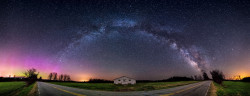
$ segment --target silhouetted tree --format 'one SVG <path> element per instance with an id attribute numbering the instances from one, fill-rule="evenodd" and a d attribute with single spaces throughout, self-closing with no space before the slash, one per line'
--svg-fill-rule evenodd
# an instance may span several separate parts
<path id="1" fill-rule="evenodd" d="M 69 75 L 67 75 L 67 81 L 71 81 L 71 79 Z"/>
<path id="2" fill-rule="evenodd" d="M 205 80 L 209 80 L 209 78 L 206 72 L 203 72 L 203 79 Z"/>
<path id="3" fill-rule="evenodd" d="M 25 73 L 24 71 L 24 75 L 28 78 L 28 80 L 27 84 L 29 85 L 33 83 L 37 80 L 37 75 L 38 77 L 39 72 L 37 72 L 37 70 L 33 68 L 30 68 L 32 69 L 28 69 Z"/>
<path id="4" fill-rule="evenodd" d="M 29 69 L 25 72 L 24 73 L 25 76 L 30 79 L 37 79 L 37 77 L 39 73 L 36 73 L 36 69 L 32 68 L 33 69 Z"/>
<path id="5" fill-rule="evenodd" d="M 53 74 L 51 72 L 48 77 L 49 80 L 52 80 Z"/>
<path id="6" fill-rule="evenodd" d="M 239 75 L 233 77 L 235 78 L 233 79 L 237 80 L 241 80 L 241 76 Z"/>
<path id="7" fill-rule="evenodd" d="M 39 80 L 42 80 L 42 77 L 40 76 Z"/>
<path id="8" fill-rule="evenodd" d="M 58 76 L 58 80 L 57 77 L 57 73 L 53 72 L 55 73 L 50 73 L 49 76 L 49 80 L 53 80 L 51 79 L 55 80 L 64 81 L 71 81 L 71 80 L 70 76 L 66 74 L 62 74 Z"/>
<path id="9" fill-rule="evenodd" d="M 53 77 L 53 80 L 57 80 L 57 73 L 53 72 L 55 73 L 52 73 Z"/>
<path id="10" fill-rule="evenodd" d="M 59 77 L 59 81 L 63 81 L 63 79 L 64 75 L 62 73 Z"/>
<path id="11" fill-rule="evenodd" d="M 61 74 L 59 78 L 60 80 L 65 81 L 71 81 L 70 75 L 64 74 L 65 75 Z"/>
<path id="12" fill-rule="evenodd" d="M 67 76 L 68 75 L 64 74 L 63 79 L 63 81 L 66 81 L 67 80 Z"/>
<path id="13" fill-rule="evenodd" d="M 212 76 L 214 82 L 219 83 L 217 84 L 222 84 L 222 83 L 224 79 L 224 75 L 221 71 L 217 70 L 214 70 L 210 72 Z"/>

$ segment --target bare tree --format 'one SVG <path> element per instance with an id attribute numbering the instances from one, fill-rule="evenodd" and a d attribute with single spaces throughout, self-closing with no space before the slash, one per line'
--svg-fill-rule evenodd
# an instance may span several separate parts
<path id="1" fill-rule="evenodd" d="M 51 72 L 48 77 L 49 80 L 52 80 L 53 74 Z"/>
<path id="2" fill-rule="evenodd" d="M 55 73 L 50 73 L 49 76 L 49 80 L 53 80 L 51 79 L 55 80 L 64 81 L 71 81 L 71 80 L 70 76 L 66 74 L 62 74 L 58 76 L 58 80 L 57 77 L 57 73 L 53 72 Z"/>
<path id="3" fill-rule="evenodd" d="M 235 76 L 234 75 L 234 80 L 241 80 L 241 76 L 239 75 Z"/>
<path id="4" fill-rule="evenodd" d="M 71 81 L 71 79 L 69 75 L 67 77 L 67 81 Z"/>
<path id="5" fill-rule="evenodd" d="M 217 70 L 214 70 L 210 72 L 212 76 L 214 82 L 219 83 L 217 84 L 222 84 L 222 83 L 224 79 L 224 75 L 221 71 Z"/>
<path id="6" fill-rule="evenodd" d="M 53 80 L 57 80 L 57 73 L 53 72 L 55 73 L 52 73 L 53 77 Z"/>
<path id="7" fill-rule="evenodd" d="M 62 73 L 59 77 L 59 81 L 63 81 L 63 79 L 64 75 Z"/>
<path id="8" fill-rule="evenodd" d="M 67 74 L 64 74 L 63 79 L 63 81 L 66 81 L 67 79 Z"/>

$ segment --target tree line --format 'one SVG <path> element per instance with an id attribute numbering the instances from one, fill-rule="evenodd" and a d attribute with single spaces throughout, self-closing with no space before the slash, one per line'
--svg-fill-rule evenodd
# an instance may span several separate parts
<path id="1" fill-rule="evenodd" d="M 71 81 L 70 75 L 64 74 L 62 74 L 60 75 L 55 72 L 53 72 L 49 74 L 48 78 L 49 80 L 60 81 Z"/>
<path id="2" fill-rule="evenodd" d="M 42 80 L 42 77 L 41 77 L 38 79 L 37 78 L 39 74 L 39 72 L 37 72 L 37 70 L 33 68 L 26 70 L 24 73 L 25 76 L 27 81 L 27 85 L 33 84 L 35 81 L 40 80 Z M 60 81 L 71 81 L 70 75 L 65 74 L 61 74 L 59 75 L 55 72 L 53 72 L 49 74 L 48 78 L 49 80 Z"/>
<path id="3" fill-rule="evenodd" d="M 17 78 L 6 78 L 0 77 L 0 81 L 9 81 L 22 80 L 27 82 L 27 85 L 29 85 L 33 83 L 38 80 L 41 80 L 42 80 L 42 77 L 41 77 L 38 79 L 37 78 L 37 77 L 39 74 L 36 69 L 33 68 L 29 69 L 22 73 L 24 74 L 26 78 L 19 79 Z M 206 72 L 203 72 L 202 75 L 196 75 L 189 77 L 179 77 L 175 76 L 168 79 L 162 80 L 137 80 L 137 82 L 157 82 L 172 81 L 185 80 L 183 81 L 196 80 L 210 80 L 210 78 L 208 77 Z M 48 79 L 50 81 L 71 81 L 70 75 L 64 74 L 60 74 L 60 75 L 55 72 L 53 72 L 49 74 Z M 211 72 L 210 70 L 211 77 L 212 75 L 212 80 L 217 83 L 220 84 L 225 80 L 225 77 L 222 71 L 218 70 L 212 70 Z M 113 82 L 113 81 L 101 79 L 91 79 L 90 78 L 89 83 L 108 83 Z M 250 82 L 250 77 L 246 77 L 241 80 L 241 81 Z M 46 81 L 48 80 L 44 80 L 42 81 Z"/>

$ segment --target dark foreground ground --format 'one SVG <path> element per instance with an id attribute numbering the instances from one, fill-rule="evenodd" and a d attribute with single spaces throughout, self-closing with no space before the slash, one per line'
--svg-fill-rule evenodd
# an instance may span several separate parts
<path id="1" fill-rule="evenodd" d="M 102 91 L 98 91 L 82 89 L 75 88 L 58 85 L 42 82 L 38 82 L 38 90 L 39 96 L 171 96 L 169 95 L 178 96 L 206 96 L 208 90 L 210 85 L 211 81 L 204 81 L 202 82 L 201 82 L 185 85 L 167 89 L 156 90 L 148 91 L 143 91 L 125 92 L 118 92 Z"/>

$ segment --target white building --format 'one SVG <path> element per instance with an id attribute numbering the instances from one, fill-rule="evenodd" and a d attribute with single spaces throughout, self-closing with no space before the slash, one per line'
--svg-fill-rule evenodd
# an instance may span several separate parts
<path id="1" fill-rule="evenodd" d="M 129 84 L 136 84 L 136 80 L 125 76 L 124 76 L 114 79 L 114 84 L 120 84 L 124 85 Z"/>

